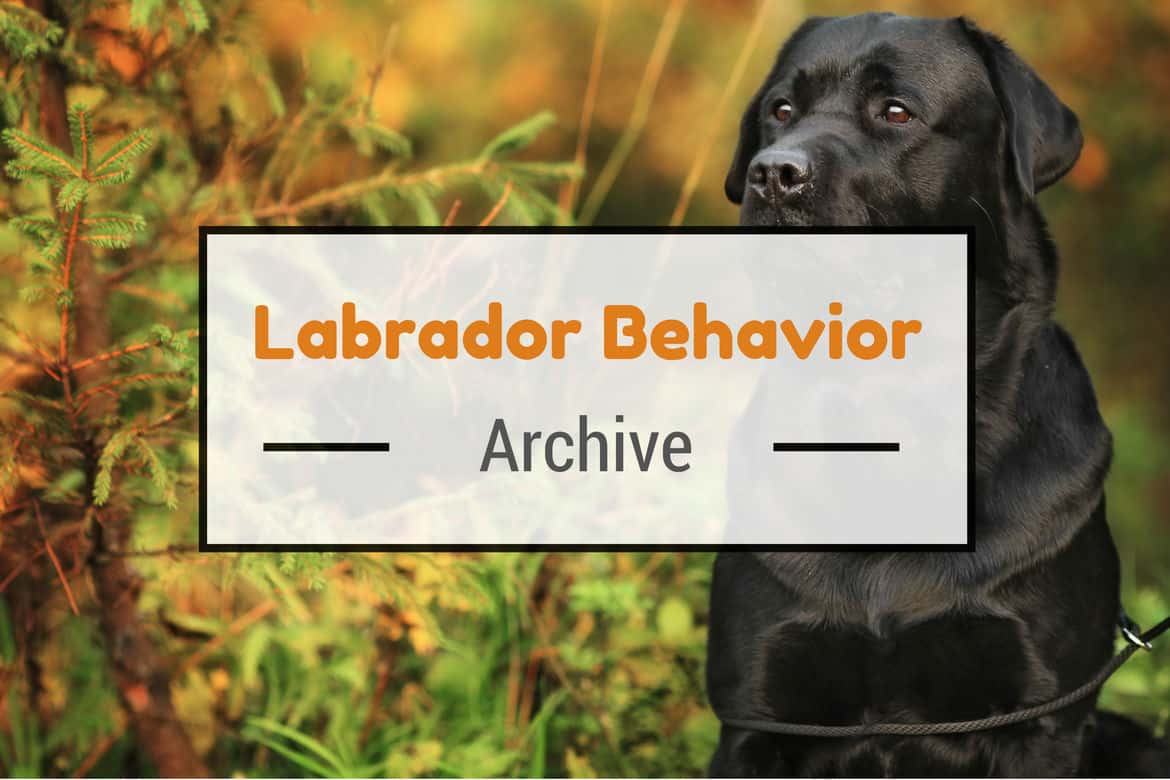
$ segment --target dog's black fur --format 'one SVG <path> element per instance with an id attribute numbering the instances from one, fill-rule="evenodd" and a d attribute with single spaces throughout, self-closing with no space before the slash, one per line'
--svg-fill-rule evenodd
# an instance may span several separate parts
<path id="1" fill-rule="evenodd" d="M 729 716 L 831 725 L 976 719 L 1049 700 L 1086 682 L 1111 657 L 1119 606 L 1119 561 L 1106 523 L 1103 488 L 1112 448 L 1090 381 L 1069 336 L 1051 320 L 1058 260 L 1035 196 L 1066 173 L 1079 156 L 1081 137 L 1076 117 L 1008 46 L 964 19 L 920 19 L 870 13 L 857 17 L 810 19 L 790 38 L 746 112 L 725 189 L 747 225 L 808 224 L 975 225 L 977 230 L 976 311 L 976 550 L 972 553 L 724 553 L 716 561 L 712 591 L 708 668 L 708 694 L 716 710 Z M 1051 716 L 1001 729 L 952 736 L 828 739 L 788 737 L 724 727 L 711 767 L 714 775 L 987 775 L 1170 774 L 1170 751 L 1134 723 L 1096 711 L 1092 697 Z M 767 408 L 767 384 L 758 391 L 744 418 L 758 418 Z M 913 115 L 906 124 L 888 122 L 890 99 Z M 783 101 L 792 105 L 789 117 L 774 113 Z"/>

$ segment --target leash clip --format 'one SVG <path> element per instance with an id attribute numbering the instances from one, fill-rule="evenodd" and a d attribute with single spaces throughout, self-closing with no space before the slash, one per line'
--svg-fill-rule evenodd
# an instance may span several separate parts
<path id="1" fill-rule="evenodd" d="M 1141 628 L 1131 619 L 1127 615 L 1123 613 L 1119 625 L 1120 631 L 1125 640 L 1130 644 L 1148 651 L 1152 650 L 1152 644 L 1141 637 Z"/>

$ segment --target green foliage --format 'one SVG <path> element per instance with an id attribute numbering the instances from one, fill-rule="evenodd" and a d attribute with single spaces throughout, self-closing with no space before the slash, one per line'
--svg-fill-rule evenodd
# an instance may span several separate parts
<path id="1" fill-rule="evenodd" d="M 236 593 L 264 594 L 275 588 L 276 618 L 227 637 L 199 674 L 223 677 L 227 686 L 220 704 L 230 718 L 241 718 L 244 741 L 235 747 L 234 761 L 262 775 L 359 776 L 443 775 L 452 776 L 678 775 L 695 773 L 709 757 L 716 728 L 700 694 L 704 636 L 697 624 L 705 615 L 710 555 L 670 556 L 643 554 L 554 556 L 503 554 L 477 558 L 447 554 L 335 556 L 299 555 L 249 556 L 244 568 L 222 561 L 221 568 L 234 571 Z M 386 599 L 372 625 L 361 603 L 375 593 Z M 226 624 L 214 621 L 198 627 L 210 635 L 224 634 Z M 605 594 L 620 593 L 621 609 L 607 604 Z M 533 602 L 539 582 L 548 595 Z M 312 583 L 323 575 L 327 586 L 317 590 Z M 616 580 L 626 584 L 616 591 L 607 586 Z"/>
<path id="2" fill-rule="evenodd" d="M 480 160 L 499 159 L 503 158 L 530 145 L 539 135 L 555 123 L 555 117 L 550 111 L 543 111 L 507 129 L 494 138 L 485 146 L 480 155 Z"/>
<path id="3" fill-rule="evenodd" d="M 320 777 L 358 777 L 379 776 L 381 764 L 377 762 L 365 765 L 355 765 L 351 763 L 353 755 L 345 755 L 331 750 L 312 737 L 267 718 L 251 717 L 246 724 L 244 735 L 258 743 L 267 747 L 288 760 L 302 771 Z"/>
<path id="4" fill-rule="evenodd" d="M 1103 690 L 1101 701 L 1103 706 L 1121 712 L 1131 713 L 1154 726 L 1155 733 L 1164 738 L 1170 735 L 1170 648 L 1164 641 L 1157 643 L 1151 652 L 1140 652 L 1114 675 Z M 1170 597 L 1153 589 L 1141 589 L 1126 605 L 1129 615 L 1143 628 L 1150 627 L 1170 614 Z"/>
<path id="5" fill-rule="evenodd" d="M 149 132 L 145 130 L 138 130 L 132 132 L 116 143 L 104 154 L 95 167 L 95 173 L 103 177 L 109 177 L 115 181 L 122 181 L 129 177 L 129 170 L 125 164 L 149 149 Z"/>
<path id="6" fill-rule="evenodd" d="M 7 721 L 11 724 L 8 734 L 0 734 L 0 760 L 6 768 L 9 777 L 40 777 L 43 758 L 43 745 L 39 730 L 38 720 L 25 710 L 25 706 L 14 688 L 9 690 L 6 697 L 7 711 Z"/>
<path id="7" fill-rule="evenodd" d="M 135 438 L 136 432 L 132 429 L 123 429 L 113 434 L 108 440 L 102 450 L 98 463 L 98 470 L 94 480 L 93 495 L 95 504 L 99 506 L 103 505 L 109 500 L 112 488 L 113 470 Z"/>
<path id="8" fill-rule="evenodd" d="M 132 26 L 142 28 L 152 29 L 156 28 L 159 20 L 165 13 L 169 4 L 168 0 L 132 0 L 130 4 L 130 21 Z M 210 21 L 206 11 L 200 0 L 176 0 L 175 4 L 180 10 L 187 26 L 192 32 L 199 33 L 206 32 L 210 27 Z"/>
<path id="9" fill-rule="evenodd" d="M 522 224 L 563 224 L 569 219 L 542 190 L 546 186 L 580 177 L 580 169 L 570 163 L 516 162 L 508 157 L 531 144 L 555 119 L 545 111 L 508 129 L 487 145 L 475 159 L 436 167 L 419 172 L 403 171 L 400 164 L 413 153 L 408 138 L 374 120 L 364 98 L 334 90 L 323 92 L 308 89 L 301 110 L 289 121 L 289 130 L 279 139 L 260 174 L 254 206 L 238 215 L 245 221 L 261 218 L 300 219 L 303 215 L 335 212 L 338 207 L 357 206 L 368 218 L 381 225 L 398 223 L 436 225 L 442 221 L 439 201 L 453 190 L 471 185 L 479 188 L 492 203 L 503 203 L 507 213 Z M 311 153 L 342 133 L 360 155 L 382 166 L 372 174 L 296 200 L 292 195 L 307 171 Z"/>
<path id="10" fill-rule="evenodd" d="M 18 60 L 32 60 L 47 53 L 62 40 L 64 33 L 61 27 L 47 20 L 39 14 L 32 10 L 9 0 L 3 0 L 0 4 L 0 46 Z"/>
<path id="11" fill-rule="evenodd" d="M 110 212 L 83 218 L 80 210 L 95 186 L 105 186 L 123 183 L 131 177 L 130 163 L 149 148 L 149 134 L 141 129 L 120 140 L 93 166 L 94 140 L 88 109 L 76 105 L 69 112 L 69 127 L 75 154 L 71 154 L 22 131 L 10 128 L 3 132 L 2 139 L 14 155 L 5 170 L 15 179 L 22 180 L 39 178 L 47 180 L 57 187 L 56 204 L 60 217 L 20 217 L 11 222 L 12 227 L 39 240 L 42 245 L 41 259 L 50 263 L 60 262 L 67 254 L 74 239 L 106 250 L 129 247 L 133 233 L 145 231 L 145 219 L 138 214 Z M 67 304 L 70 299 L 65 279 L 58 291 L 59 299 Z"/>
<path id="12" fill-rule="evenodd" d="M 30 177 L 39 176 L 58 182 L 63 182 L 81 179 L 80 167 L 69 155 L 47 143 L 19 130 L 9 128 L 2 133 L 3 140 L 16 156 L 6 166 L 7 173 L 15 179 L 25 179 Z"/>

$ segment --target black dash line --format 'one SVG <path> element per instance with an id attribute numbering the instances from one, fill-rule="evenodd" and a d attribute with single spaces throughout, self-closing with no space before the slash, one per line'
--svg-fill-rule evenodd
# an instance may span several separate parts
<path id="1" fill-rule="evenodd" d="M 774 442 L 772 448 L 774 452 L 900 452 L 900 442 Z"/>
<path id="2" fill-rule="evenodd" d="M 389 442 L 264 442 L 262 451 L 269 452 L 389 452 Z"/>

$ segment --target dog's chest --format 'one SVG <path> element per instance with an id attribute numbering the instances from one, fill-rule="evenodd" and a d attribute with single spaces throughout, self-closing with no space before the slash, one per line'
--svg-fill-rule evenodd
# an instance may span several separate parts
<path id="1" fill-rule="evenodd" d="M 887 720 L 945 721 L 972 719 L 1016 708 L 1024 697 L 1056 685 L 1018 622 L 1002 617 L 954 615 L 932 619 L 878 635 L 862 627 L 826 627 L 790 622 L 779 625 L 764 642 L 753 671 L 759 684 L 752 688 L 766 700 L 754 703 L 784 721 L 840 725 Z"/>

